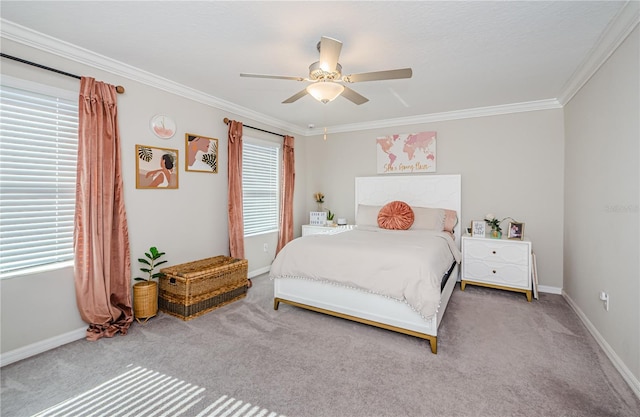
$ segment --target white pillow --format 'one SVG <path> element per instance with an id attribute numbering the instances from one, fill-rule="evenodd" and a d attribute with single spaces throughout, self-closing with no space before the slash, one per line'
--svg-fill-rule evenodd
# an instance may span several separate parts
<path id="1" fill-rule="evenodd" d="M 359 204 L 356 216 L 356 226 L 373 226 L 378 227 L 378 214 L 382 206 L 378 206 L 368 205 Z"/>
<path id="2" fill-rule="evenodd" d="M 414 222 L 410 229 L 442 231 L 444 230 L 445 216 L 445 209 L 436 208 L 418 207 L 412 206 L 414 214 Z"/>

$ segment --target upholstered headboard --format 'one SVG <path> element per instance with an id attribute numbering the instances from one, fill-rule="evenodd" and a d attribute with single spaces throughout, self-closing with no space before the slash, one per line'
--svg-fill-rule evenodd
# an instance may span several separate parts
<path id="1" fill-rule="evenodd" d="M 458 222 L 453 231 L 459 245 L 461 233 L 461 175 L 453 175 L 391 176 L 355 177 L 355 210 L 357 215 L 358 205 L 383 205 L 391 201 L 398 200 L 403 201 L 412 206 L 450 209 L 456 211 L 458 215 Z"/>

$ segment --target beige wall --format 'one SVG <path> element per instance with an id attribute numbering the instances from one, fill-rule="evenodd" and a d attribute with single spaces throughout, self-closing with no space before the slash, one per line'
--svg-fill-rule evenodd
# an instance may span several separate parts
<path id="1" fill-rule="evenodd" d="M 640 36 L 638 27 L 567 105 L 565 109 L 566 140 L 565 159 L 565 245 L 564 289 L 567 293 L 615 353 L 638 380 L 640 376 L 640 273 L 639 263 L 640 245 L 639 202 L 640 180 L 639 162 L 640 114 Z M 599 298 L 600 291 L 609 292 L 610 308 L 607 312 Z"/>
<path id="2" fill-rule="evenodd" d="M 92 68 L 31 48 L 3 39 L 2 50 L 6 53 L 78 74 L 91 76 L 99 80 L 126 87 L 126 93 L 118 96 L 119 122 L 123 155 L 122 164 L 132 263 L 132 278 L 138 276 L 140 264 L 136 260 L 152 245 L 167 253 L 166 259 L 170 265 L 222 254 L 228 256 L 227 199 L 227 127 L 222 121 L 224 117 L 241 120 L 246 124 L 282 133 L 287 133 L 189 99 L 137 82 Z M 68 333 L 76 331 L 85 326 L 76 309 L 72 267 L 54 272 L 35 274 L 0 280 L 1 305 L 0 310 L 2 328 L 0 352 L 4 353 Z M 139 190 L 135 188 L 135 147 L 136 143 L 179 150 L 179 190 Z M 185 172 L 184 167 L 185 132 L 219 139 L 219 169 L 217 174 Z M 8 60 L 2 59 L 2 74 L 78 92 L 79 81 Z M 276 234 L 265 234 L 248 239 L 246 249 L 250 272 L 267 270 L 274 256 L 277 238 Z M 168 140 L 158 139 L 149 129 L 150 118 L 156 114 L 169 114 L 177 121 L 177 134 Z M 261 139 L 282 142 L 281 137 L 247 129 L 245 133 Z M 304 186 L 304 172 L 301 165 L 297 164 L 297 183 L 302 190 Z M 304 140 L 297 140 L 299 152 L 304 152 Z M 268 243 L 269 251 L 263 252 L 263 243 Z M 302 220 L 297 218 L 298 226 Z"/>
<path id="3" fill-rule="evenodd" d="M 462 223 L 467 226 L 473 220 L 480 220 L 489 212 L 501 218 L 508 216 L 525 223 L 525 236 L 533 241 L 533 250 L 537 254 L 540 284 L 558 289 L 562 288 L 563 163 L 564 153 L 563 134 L 564 130 L 562 109 L 557 109 L 432 123 L 419 125 L 345 133 L 329 134 L 326 142 L 320 136 L 307 139 L 308 195 L 305 196 L 308 210 L 314 209 L 313 193 L 321 190 L 325 195 L 325 207 L 337 212 L 337 217 L 344 217 L 354 222 L 354 177 L 376 175 L 376 137 L 394 133 L 407 133 L 432 130 L 437 132 L 437 174 L 462 174 Z"/>

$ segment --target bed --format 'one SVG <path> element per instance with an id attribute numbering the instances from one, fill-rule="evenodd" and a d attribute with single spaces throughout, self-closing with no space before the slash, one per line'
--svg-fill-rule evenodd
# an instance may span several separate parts
<path id="1" fill-rule="evenodd" d="M 445 209 L 461 218 L 461 175 L 427 175 L 423 176 L 373 177 L 356 177 L 355 182 L 355 204 L 356 224 L 353 230 L 331 235 L 313 235 L 295 239 L 282 249 L 272 264 L 270 275 L 274 283 L 274 310 L 282 303 L 410 335 L 428 340 L 433 354 L 437 353 L 438 328 L 458 278 L 460 255 L 460 221 L 451 227 L 451 233 L 434 230 L 419 230 L 419 218 L 426 210 Z M 367 211 L 377 210 L 393 201 L 406 202 L 415 211 L 415 222 L 409 230 L 385 230 L 372 225 Z M 391 252 L 381 255 L 384 247 L 405 249 L 399 252 Z M 400 282 L 400 289 L 389 284 L 389 279 Z M 416 247 L 424 241 L 428 248 Z M 450 251 L 450 259 L 444 259 L 446 251 Z M 305 253 L 316 253 L 318 256 L 304 256 Z M 408 270 L 399 269 L 402 263 Z M 372 264 L 379 261 L 388 263 Z"/>

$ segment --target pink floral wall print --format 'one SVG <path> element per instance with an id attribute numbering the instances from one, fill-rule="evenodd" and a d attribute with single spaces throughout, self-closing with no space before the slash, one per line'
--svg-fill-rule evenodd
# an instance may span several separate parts
<path id="1" fill-rule="evenodd" d="M 377 174 L 411 173 L 436 172 L 436 131 L 423 132 L 406 134 L 395 134 L 376 138 L 377 154 Z"/>

